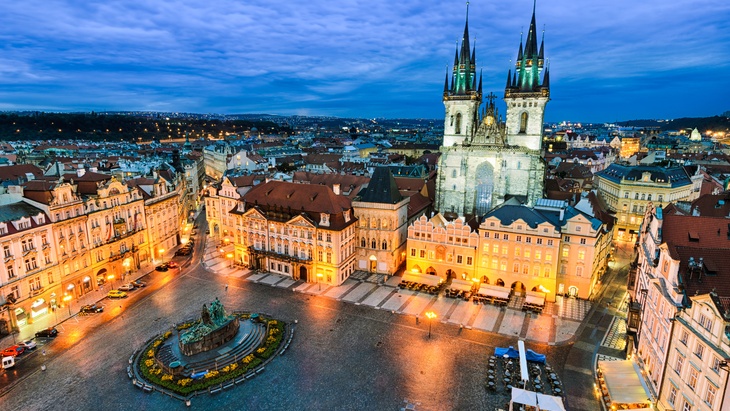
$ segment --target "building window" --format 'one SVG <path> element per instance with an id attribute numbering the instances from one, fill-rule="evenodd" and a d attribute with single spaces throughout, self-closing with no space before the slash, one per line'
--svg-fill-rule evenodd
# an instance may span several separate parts
<path id="1" fill-rule="evenodd" d="M 720 359 L 717 357 L 713 357 L 712 365 L 711 368 L 714 372 L 719 373 L 720 369 Z"/>
<path id="2" fill-rule="evenodd" d="M 717 388 L 710 383 L 708 383 L 707 386 L 706 392 L 704 397 L 704 401 L 711 407 L 709 408 L 713 408 L 713 407 L 717 392 Z"/>
<path id="3" fill-rule="evenodd" d="M 541 250 L 536 250 L 535 253 L 535 259 L 539 260 L 540 258 L 541 260 Z"/>
<path id="4" fill-rule="evenodd" d="M 685 330 L 683 330 L 680 338 L 680 342 L 686 346 L 687 345 L 688 337 L 688 332 Z"/>
<path id="5" fill-rule="evenodd" d="M 529 265 L 527 264 L 523 264 L 522 274 L 524 275 L 528 275 L 529 273 Z"/>
<path id="6" fill-rule="evenodd" d="M 522 236 L 518 235 L 516 237 L 516 242 L 521 242 L 522 240 Z"/>
<path id="7" fill-rule="evenodd" d="M 326 241 L 328 242 L 332 242 L 332 237 L 331 233 L 327 233 L 326 236 Z"/>
<path id="8" fill-rule="evenodd" d="M 704 328 L 709 331 L 712 331 L 712 323 L 710 319 L 706 316 L 705 315 L 700 313 L 699 318 L 699 324 Z"/>
<path id="9" fill-rule="evenodd" d="M 498 267 L 498 260 L 497 258 L 493 258 L 491 262 L 491 268 L 493 269 L 497 269 Z"/>
<path id="10" fill-rule="evenodd" d="M 684 405 L 683 403 L 682 411 L 692 411 L 692 407 L 691 406 L 687 400 L 684 400 Z"/>
<path id="11" fill-rule="evenodd" d="M 677 392 L 677 388 L 670 384 L 669 392 L 668 397 L 667 399 L 670 404 L 673 405 L 675 404 Z"/>
<path id="12" fill-rule="evenodd" d="M 14 268 L 12 264 L 8 265 L 7 264 L 6 269 L 8 274 L 8 278 L 13 278 L 15 277 Z"/>
<path id="13" fill-rule="evenodd" d="M 549 246 L 553 246 L 553 241 L 554 240 L 550 239 L 548 240 L 547 241 L 547 245 Z"/>
<path id="14" fill-rule="evenodd" d="M 502 249 L 502 253 L 503 255 L 507 255 L 508 253 L 508 248 L 507 246 L 503 246 Z"/>
<path id="15" fill-rule="evenodd" d="M 473 263 L 473 257 L 469 256 L 467 256 L 466 260 L 466 264 L 468 265 L 472 265 Z"/>
<path id="16" fill-rule="evenodd" d="M 498 254 L 499 252 L 499 246 L 498 244 L 494 244 L 493 247 L 493 252 L 494 254 Z"/>
<path id="17" fill-rule="evenodd" d="M 699 374 L 699 373 L 694 367 L 690 366 L 690 371 L 689 378 L 687 382 L 687 384 L 693 391 L 696 389 L 697 381 Z"/>
<path id="18" fill-rule="evenodd" d="M 580 244 L 584 245 L 586 244 L 586 240 L 585 238 L 581 238 L 580 240 Z"/>
<path id="19" fill-rule="evenodd" d="M 544 271 L 544 276 L 545 278 L 549 278 L 550 276 L 550 268 L 545 268 Z"/>
<path id="20" fill-rule="evenodd" d="M 505 240 L 509 240 L 509 235 L 507 234 L 503 234 L 503 239 Z"/>
<path id="21" fill-rule="evenodd" d="M 35 257 L 31 257 L 31 258 L 25 260 L 25 263 L 26 271 L 31 271 L 37 268 L 37 263 Z"/>
<path id="22" fill-rule="evenodd" d="M 376 249 L 377 247 L 376 241 L 374 238 L 371 242 L 371 247 L 372 249 Z"/>
<path id="23" fill-rule="evenodd" d="M 562 257 L 567 258 L 569 255 L 569 247 L 563 247 L 562 252 Z"/>
<path id="24" fill-rule="evenodd" d="M 525 242 L 529 244 L 531 243 L 532 238 L 528 236 L 528 237 L 525 238 Z M 541 244 L 541 243 L 542 242 L 538 243 Z"/>
<path id="25" fill-rule="evenodd" d="M 702 343 L 698 342 L 694 353 L 699 359 L 702 359 L 704 352 L 704 346 Z"/>
<path id="26" fill-rule="evenodd" d="M 531 250 L 528 248 L 527 247 L 524 251 L 524 258 L 529 259 L 531 255 Z"/>
<path id="27" fill-rule="evenodd" d="M 457 261 L 456 259 L 457 264 L 462 264 L 463 262 L 463 256 L 461 255 L 457 255 Z"/>
<path id="28" fill-rule="evenodd" d="M 431 260 L 435 259 L 435 252 L 433 250 L 429 250 L 428 253 L 428 258 Z"/>
<path id="29" fill-rule="evenodd" d="M 582 250 L 582 249 L 578 251 L 578 259 L 580 260 L 584 260 L 585 258 L 585 250 Z"/>
<path id="30" fill-rule="evenodd" d="M 521 248 L 519 247 L 515 247 L 515 248 L 514 252 L 516 257 L 520 257 L 521 253 Z"/>
<path id="31" fill-rule="evenodd" d="M 537 240 L 536 240 L 538 245 L 542 245 L 543 243 L 543 239 L 541 238 L 537 238 Z"/>
<path id="32" fill-rule="evenodd" d="M 675 363 L 674 370 L 677 374 L 681 376 L 682 368 L 683 368 L 684 358 L 682 355 L 678 354 Z"/>
<path id="33" fill-rule="evenodd" d="M 576 276 L 578 277 L 582 277 L 583 275 L 583 267 L 579 266 L 577 267 L 576 268 Z"/>
<path id="34" fill-rule="evenodd" d="M 387 250 L 387 241 L 385 240 L 383 240 L 381 246 L 382 250 Z"/>
<path id="35" fill-rule="evenodd" d="M 426 251 L 424 249 L 420 249 L 422 250 L 419 250 L 419 257 L 421 258 L 425 258 L 426 254 Z"/>
<path id="36" fill-rule="evenodd" d="M 326 262 L 328 263 L 332 263 L 332 253 L 328 252 L 327 254 L 326 252 Z"/>
<path id="37" fill-rule="evenodd" d="M 416 256 L 416 250 L 415 248 L 411 248 L 411 256 L 414 257 Z M 363 238 L 363 242 L 364 244 L 364 240 Z"/>
<path id="38" fill-rule="evenodd" d="M 520 118 L 520 126 L 519 133 L 526 133 L 527 126 L 528 122 L 528 113 L 526 112 L 522 112 Z"/>

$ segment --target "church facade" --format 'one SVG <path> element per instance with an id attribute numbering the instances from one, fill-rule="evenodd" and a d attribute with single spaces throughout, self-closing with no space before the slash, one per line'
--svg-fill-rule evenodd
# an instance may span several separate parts
<path id="1" fill-rule="evenodd" d="M 508 72 L 504 96 L 507 110 L 504 120 L 495 106 L 496 95 L 489 93 L 483 108 L 482 81 L 481 75 L 477 78 L 476 52 L 469 44 L 468 17 L 465 25 L 461 48 L 457 48 L 451 75 L 447 72 L 444 85 L 443 98 L 445 109 L 444 135 L 439 164 L 435 208 L 443 213 L 482 216 L 511 197 L 531 207 L 543 196 L 545 166 L 542 156 L 543 124 L 545 107 L 550 98 L 549 74 L 544 57 L 544 40 L 538 47 L 534 9 L 526 43 L 520 43 L 515 69 Z"/>

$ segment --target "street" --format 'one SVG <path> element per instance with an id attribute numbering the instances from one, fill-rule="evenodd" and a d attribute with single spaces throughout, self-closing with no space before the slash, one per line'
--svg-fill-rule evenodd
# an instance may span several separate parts
<path id="1" fill-rule="evenodd" d="M 261 375 L 240 386 L 214 396 L 204 395 L 192 399 L 192 407 L 200 409 L 238 409 L 261 410 L 282 409 L 397 410 L 411 403 L 417 410 L 470 409 L 492 410 L 506 407 L 484 389 L 486 362 L 496 346 L 516 346 L 517 338 L 467 329 L 437 321 L 431 322 L 368 307 L 209 273 L 200 264 L 203 246 L 202 241 L 196 248 L 191 264 L 181 271 L 153 272 L 143 279 L 149 286 L 130 293 L 130 298 L 101 302 L 107 306 L 104 313 L 79 317 L 64 322 L 55 341 L 38 349 L 47 351 L 47 356 L 34 355 L 22 360 L 17 369 L 2 377 L 3 388 L 16 378 L 25 379 L 8 390 L 4 388 L 0 403 L 5 409 L 122 410 L 129 409 L 162 410 L 185 407 L 183 403 L 157 393 L 147 394 L 132 386 L 125 372 L 129 355 L 150 337 L 170 327 L 173 323 L 197 316 L 203 304 L 219 297 L 228 310 L 260 311 L 289 322 L 297 321 L 294 340 L 284 356 L 276 358 Z M 557 345 L 527 344 L 528 348 L 547 355 L 547 360 L 565 382 L 568 409 L 594 410 L 599 405 L 592 395 L 592 374 L 593 360 L 612 316 L 608 313 L 604 299 L 618 299 L 625 287 L 625 276 L 618 275 L 607 287 L 579 331 L 577 342 Z M 617 275 L 618 270 L 611 270 L 606 279 Z M 185 262 L 188 257 L 176 257 L 176 261 Z M 41 364 L 47 364 L 47 371 L 40 371 Z"/>

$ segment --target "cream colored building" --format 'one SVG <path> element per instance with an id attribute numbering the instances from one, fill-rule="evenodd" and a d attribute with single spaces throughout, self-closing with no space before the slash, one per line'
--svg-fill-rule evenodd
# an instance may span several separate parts
<path id="1" fill-rule="evenodd" d="M 355 216 L 358 220 L 358 234 L 359 242 L 356 247 L 357 269 L 375 273 L 393 275 L 406 262 L 406 251 L 408 223 L 408 206 L 410 202 L 410 198 L 401 195 L 390 169 L 386 167 L 376 167 L 368 186 L 355 197 L 352 203 Z M 334 194 L 339 194 L 339 184 Z"/>
<path id="2" fill-rule="evenodd" d="M 136 187 L 144 199 L 147 235 L 150 254 L 156 260 L 162 260 L 164 255 L 180 243 L 181 235 L 181 229 L 186 221 L 185 206 L 179 201 L 185 198 L 180 185 L 176 187 L 170 184 L 163 178 L 159 176 L 155 178 L 140 178 L 129 180 L 127 184 Z"/>
<path id="3" fill-rule="evenodd" d="M 661 205 L 679 201 L 692 201 L 698 197 L 703 177 L 699 174 L 689 176 L 683 167 L 666 168 L 657 166 L 628 166 L 613 164 L 606 169 L 594 175 L 594 186 L 610 211 L 614 212 L 617 220 L 614 229 L 614 239 L 618 241 L 635 242 L 638 235 L 638 231 L 648 204 L 652 203 Z"/>
<path id="4" fill-rule="evenodd" d="M 319 185 L 305 185 L 276 181 L 270 181 L 256 186 L 246 193 L 237 204 L 236 209 L 230 213 L 235 222 L 235 260 L 252 267 L 291 277 L 296 280 L 322 283 L 334 286 L 342 284 L 356 269 L 356 257 L 357 221 L 348 198 L 335 194 L 330 187 Z"/>
<path id="5" fill-rule="evenodd" d="M 14 330 L 21 326 L 32 323 L 34 318 L 49 313 L 52 309 L 50 301 L 59 298 L 62 292 L 62 284 L 58 266 L 52 222 L 43 210 L 23 202 L 17 202 L 0 206 L 0 246 L 2 250 L 3 266 L 0 270 L 0 299 L 7 311 L 8 328 Z"/>
<path id="6" fill-rule="evenodd" d="M 661 385 L 657 406 L 658 410 L 690 410 L 705 411 L 724 410 L 730 407 L 730 395 L 728 384 L 730 349 L 730 316 L 728 309 L 730 298 L 723 298 L 714 293 L 690 296 L 688 308 L 677 313 L 672 322 L 672 333 L 669 338 L 668 361 Z"/>
<path id="7" fill-rule="evenodd" d="M 70 295 L 74 300 L 94 290 L 97 285 L 91 269 L 91 257 L 87 231 L 87 216 L 84 211 L 84 202 L 76 192 L 76 187 L 65 181 L 55 182 L 34 180 L 25 184 L 23 188 L 24 202 L 43 210 L 52 220 L 53 240 L 47 247 L 47 253 L 57 256 L 58 266 L 57 272 L 60 279 L 59 289 L 53 291 L 48 301 L 53 310 L 65 305 L 62 297 Z"/>

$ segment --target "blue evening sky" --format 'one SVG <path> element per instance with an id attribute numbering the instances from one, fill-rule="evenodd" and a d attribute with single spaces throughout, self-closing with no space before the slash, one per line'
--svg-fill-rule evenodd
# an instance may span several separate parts
<path id="1" fill-rule="evenodd" d="M 455 43 L 462 35 L 466 2 L 454 0 L 238 0 L 21 0 L 0 3 L 0 110 L 41 110 L 68 111 L 137 110 L 212 113 L 261 113 L 374 117 L 443 117 L 441 98 L 445 68 L 453 59 Z M 547 121 L 610 121 L 640 118 L 665 118 L 716 115 L 730 109 L 730 3 L 726 0 L 537 0 L 538 32 L 545 28 L 546 57 L 550 60 L 552 100 L 546 110 Z M 478 66 L 484 70 L 484 91 L 502 95 L 507 71 L 516 57 L 521 30 L 527 31 L 534 1 L 530 0 L 497 1 L 473 0 L 469 7 L 470 34 L 476 41 Z"/>

